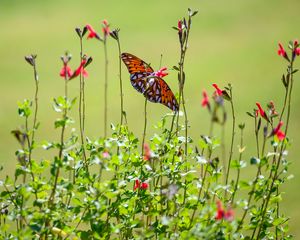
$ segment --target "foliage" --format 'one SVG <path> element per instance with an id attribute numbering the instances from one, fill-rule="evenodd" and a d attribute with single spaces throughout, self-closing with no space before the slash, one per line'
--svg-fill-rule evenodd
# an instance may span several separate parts
<path id="1" fill-rule="evenodd" d="M 39 127 L 38 116 L 38 86 L 39 81 L 36 66 L 36 54 L 25 57 L 26 61 L 33 67 L 35 84 L 35 95 L 33 101 L 26 99 L 18 104 L 18 114 L 24 121 L 24 127 L 11 131 L 21 146 L 16 152 L 17 163 L 14 177 L 7 176 L 0 183 L 1 190 L 0 237 L 6 239 L 24 238 L 43 239 L 107 239 L 111 238 L 130 239 L 255 239 L 290 239 L 288 228 L 288 218 L 279 210 L 282 199 L 281 186 L 292 177 L 288 175 L 289 162 L 286 155 L 291 142 L 287 135 L 290 116 L 294 75 L 297 71 L 294 67 L 295 58 L 300 54 L 298 42 L 294 41 L 288 45 L 292 55 L 288 55 L 281 44 L 278 53 L 288 64 L 287 72 L 283 75 L 282 80 L 285 91 L 282 110 L 278 112 L 272 101 L 268 104 L 266 112 L 257 102 L 258 109 L 248 112 L 254 123 L 254 138 L 257 147 L 251 159 L 242 159 L 245 147 L 243 140 L 244 123 L 236 125 L 233 88 L 230 84 L 222 89 L 216 84 L 212 84 L 216 90 L 210 99 L 205 91 L 202 106 L 207 108 L 211 118 L 209 136 L 202 135 L 196 142 L 188 136 L 188 119 L 185 107 L 184 85 L 186 84 L 184 65 L 192 19 L 198 13 L 189 9 L 187 21 L 184 17 L 175 28 L 178 34 L 180 46 L 180 58 L 178 66 L 172 67 L 178 72 L 179 102 L 183 109 L 183 114 L 176 112 L 164 115 L 156 125 L 157 133 L 148 140 L 145 139 L 147 121 L 146 100 L 145 105 L 145 126 L 142 142 L 137 138 L 123 121 L 127 114 L 123 108 L 122 79 L 120 73 L 121 123 L 115 125 L 111 123 L 111 135 L 91 140 L 84 132 L 85 113 L 84 90 L 84 78 L 88 76 L 85 69 L 92 59 L 84 55 L 82 41 L 86 32 L 92 29 L 88 37 L 108 41 L 108 21 L 104 22 L 103 39 L 88 25 L 82 29 L 75 28 L 80 40 L 81 63 L 74 73 L 68 65 L 72 57 L 67 53 L 62 57 L 63 67 L 60 73 L 65 82 L 65 95 L 53 99 L 53 108 L 60 116 L 54 123 L 55 128 L 62 129 L 58 141 L 50 141 L 36 142 L 35 135 Z M 68 99 L 68 81 L 80 77 L 79 105 L 80 131 L 71 129 L 74 122 L 69 114 L 70 110 L 77 106 L 76 99 Z M 223 135 L 219 138 L 214 136 L 214 129 L 219 126 L 223 130 L 228 120 L 227 106 L 231 109 L 232 130 L 231 143 L 225 144 Z M 42 147 L 46 151 L 56 152 L 51 159 L 36 159 L 33 154 L 35 149 Z M 242 178 L 242 172 L 254 167 L 256 174 L 249 180 Z M 121 55 L 119 29 L 110 31 L 110 36 L 117 41 L 120 56 Z M 234 153 L 237 137 L 239 137 L 238 151 Z M 226 157 L 226 145 L 230 146 L 229 157 Z M 182 114 L 184 119 L 184 125 L 180 120 Z"/>

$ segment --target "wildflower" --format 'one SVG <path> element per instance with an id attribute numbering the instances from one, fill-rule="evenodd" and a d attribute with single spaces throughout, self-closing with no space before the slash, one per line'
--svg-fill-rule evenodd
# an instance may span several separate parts
<path id="1" fill-rule="evenodd" d="M 294 48 L 293 55 L 295 55 L 299 56 L 300 55 L 300 51 L 299 44 L 297 40 L 295 40 L 294 43 Z"/>
<path id="2" fill-rule="evenodd" d="M 72 76 L 72 78 L 76 77 L 81 74 L 85 77 L 88 77 L 88 73 L 84 68 L 86 63 L 86 59 L 83 59 L 80 64 L 80 65 L 75 71 Z"/>
<path id="3" fill-rule="evenodd" d="M 203 90 L 202 94 L 203 96 L 202 102 L 201 103 L 202 107 L 206 107 L 206 105 L 209 109 L 209 104 L 210 106 L 209 101 L 209 100 L 206 90 Z"/>
<path id="4" fill-rule="evenodd" d="M 102 22 L 103 24 L 102 31 L 105 37 L 107 37 L 110 33 L 109 25 L 107 20 L 103 20 Z"/>
<path id="5" fill-rule="evenodd" d="M 278 52 L 278 55 L 284 57 L 288 62 L 289 60 L 288 55 L 287 54 L 281 43 L 279 43 L 279 48 L 277 52 Z"/>
<path id="6" fill-rule="evenodd" d="M 135 180 L 134 191 L 138 189 L 141 189 L 146 190 L 149 186 L 147 182 L 142 182 L 138 179 Z"/>
<path id="7" fill-rule="evenodd" d="M 218 96 L 222 96 L 222 94 L 223 94 L 221 89 L 219 88 L 217 84 L 216 85 L 215 83 L 211 85 L 216 89 L 216 92 Z"/>
<path id="8" fill-rule="evenodd" d="M 256 112 L 256 116 L 258 116 L 258 112 L 259 113 L 261 117 L 265 119 L 266 121 L 270 121 L 269 120 L 265 112 L 262 108 L 260 104 L 260 103 L 257 102 L 256 104 L 258 108 L 258 110 Z"/>
<path id="9" fill-rule="evenodd" d="M 232 209 L 230 207 L 227 211 L 223 209 L 222 203 L 219 199 L 216 204 L 217 204 L 217 210 L 215 218 L 216 220 L 220 220 L 224 219 L 228 221 L 232 221 L 234 217 L 234 213 Z"/>
<path id="10" fill-rule="evenodd" d="M 73 72 L 70 67 L 66 64 L 64 64 L 64 65 L 60 72 L 60 76 L 66 79 L 69 79 L 73 74 Z"/>
<path id="11" fill-rule="evenodd" d="M 110 154 L 106 151 L 105 150 L 102 154 L 103 158 L 109 158 L 110 156 Z"/>
<path id="12" fill-rule="evenodd" d="M 147 161 L 151 159 L 151 151 L 149 145 L 145 143 L 144 146 L 144 160 Z"/>
<path id="13" fill-rule="evenodd" d="M 287 55 L 286 52 L 281 43 L 279 43 L 278 55 L 281 56 L 285 57 Z"/>
<path id="14" fill-rule="evenodd" d="M 182 33 L 182 22 L 180 19 L 178 22 L 178 32 L 181 33 Z"/>
<path id="15" fill-rule="evenodd" d="M 272 135 L 276 135 L 279 140 L 280 141 L 284 140 L 285 136 L 285 133 L 280 130 L 281 126 L 282 128 L 283 123 L 281 120 L 275 129 L 273 129 Z"/>
<path id="16" fill-rule="evenodd" d="M 100 39 L 99 35 L 98 35 L 94 29 L 93 29 L 91 25 L 87 24 L 86 27 L 88 29 L 89 33 L 87 37 L 87 39 L 91 38 L 95 38 Z"/>
<path id="17" fill-rule="evenodd" d="M 162 78 L 168 75 L 168 73 L 164 71 L 168 70 L 167 69 L 167 67 L 162 67 L 162 68 L 154 73 L 154 76 L 161 78 Z"/>

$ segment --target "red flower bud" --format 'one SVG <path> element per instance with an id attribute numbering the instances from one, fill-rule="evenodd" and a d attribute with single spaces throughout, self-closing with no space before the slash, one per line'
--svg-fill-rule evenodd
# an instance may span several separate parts
<path id="1" fill-rule="evenodd" d="M 203 90 L 202 94 L 203 96 L 202 102 L 201 103 L 202 107 L 203 107 L 209 106 L 209 100 L 206 90 Z"/>
<path id="2" fill-rule="evenodd" d="M 73 73 L 70 67 L 66 64 L 64 64 L 64 65 L 60 72 L 60 76 L 66 79 L 70 78 L 73 74 Z"/>
<path id="3" fill-rule="evenodd" d="M 91 25 L 87 24 L 86 27 L 88 29 L 89 33 L 87 37 L 87 39 L 91 38 L 95 38 L 99 39 L 99 37 L 95 30 L 93 29 Z"/>
<path id="4" fill-rule="evenodd" d="M 178 32 L 181 33 L 182 31 L 182 22 L 180 19 L 178 22 Z"/>
<path id="5" fill-rule="evenodd" d="M 222 91 L 218 86 L 218 85 L 214 83 L 214 84 L 211 85 L 216 89 L 216 92 L 218 96 L 222 96 Z"/>
<path id="6" fill-rule="evenodd" d="M 102 31 L 105 37 L 107 37 L 110 33 L 109 25 L 107 20 L 103 20 L 102 22 L 103 24 Z"/>
<path id="7" fill-rule="evenodd" d="M 269 121 L 267 116 L 265 112 L 262 108 L 260 104 L 260 103 L 257 102 L 256 104 L 258 108 L 258 111 L 256 113 L 258 116 L 258 112 L 259 113 L 261 117 L 268 121 Z"/>

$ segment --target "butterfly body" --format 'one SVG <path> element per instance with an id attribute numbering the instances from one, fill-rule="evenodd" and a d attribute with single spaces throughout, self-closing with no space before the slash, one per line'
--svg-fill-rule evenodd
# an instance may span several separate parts
<path id="1" fill-rule="evenodd" d="M 139 92 L 143 94 L 145 98 L 152 102 L 157 103 L 161 103 L 169 108 L 174 111 L 178 111 L 178 104 L 176 99 L 173 93 L 170 88 L 165 81 L 161 78 L 155 75 L 155 71 L 150 67 L 151 66 L 139 58 L 131 54 L 127 53 L 122 53 L 121 57 L 128 70 L 130 74 L 130 80 L 133 87 Z"/>

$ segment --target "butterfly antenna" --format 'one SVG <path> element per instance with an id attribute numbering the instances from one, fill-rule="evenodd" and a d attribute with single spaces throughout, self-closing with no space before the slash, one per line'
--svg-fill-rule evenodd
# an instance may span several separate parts
<path id="1" fill-rule="evenodd" d="M 160 69 L 162 65 L 162 60 L 163 56 L 162 52 L 160 56 L 160 60 L 159 69 Z"/>

